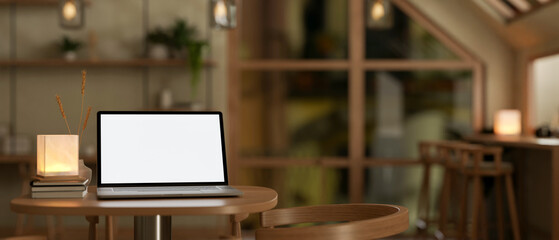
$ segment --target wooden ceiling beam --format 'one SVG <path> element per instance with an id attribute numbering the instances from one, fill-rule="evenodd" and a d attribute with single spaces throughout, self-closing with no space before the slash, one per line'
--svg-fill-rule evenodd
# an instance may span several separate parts
<path id="1" fill-rule="evenodd" d="M 532 6 L 531 5 L 528 1 L 524 0 L 508 0 L 513 6 L 522 12 L 526 12 L 531 10 Z"/>
<path id="2" fill-rule="evenodd" d="M 490 6 L 506 19 L 510 19 L 514 17 L 515 17 L 516 14 L 514 10 L 508 6 L 503 2 L 500 0 L 485 0 Z"/>
<path id="3" fill-rule="evenodd" d="M 523 18 L 527 16 L 543 9 L 550 6 L 555 3 L 559 2 L 559 1 L 555 0 L 545 0 L 547 2 L 541 2 L 544 1 L 544 0 L 539 0 L 537 1 L 541 3 L 540 4 L 533 6 L 530 11 L 524 12 L 521 13 L 510 19 L 508 19 L 507 23 L 509 23 L 509 24 L 513 22 Z"/>

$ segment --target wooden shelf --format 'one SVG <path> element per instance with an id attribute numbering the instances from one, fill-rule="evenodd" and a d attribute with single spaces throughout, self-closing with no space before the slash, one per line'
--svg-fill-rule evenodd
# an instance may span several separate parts
<path id="1" fill-rule="evenodd" d="M 58 0 L 0 0 L 0 5 L 10 4 L 14 3 L 20 5 L 58 5 Z"/>
<path id="2" fill-rule="evenodd" d="M 17 60 L 13 61 L 9 60 L 0 60 L 0 67 L 178 67 L 187 66 L 187 60 L 164 60 L 142 59 L 118 60 L 99 60 L 95 61 L 91 60 L 84 60 L 68 61 L 61 59 L 41 59 L 39 60 Z M 216 66 L 214 62 L 210 60 L 204 60 L 204 67 L 211 67 Z"/>
<path id="3" fill-rule="evenodd" d="M 18 5 L 35 6 L 58 6 L 59 2 L 59 0 L 0 0 L 0 5 L 6 5 L 14 3 Z M 85 2 L 86 6 L 92 3 L 90 2 L 92 1 L 87 0 L 83 2 Z"/>
<path id="4" fill-rule="evenodd" d="M 37 156 L 35 155 L 4 155 L 0 154 L 0 164 L 22 163 L 30 163 L 34 164 L 37 160 Z M 97 162 L 97 156 L 89 156 L 87 157 L 80 157 L 80 159 L 84 159 L 84 162 L 90 164 L 96 164 Z"/>

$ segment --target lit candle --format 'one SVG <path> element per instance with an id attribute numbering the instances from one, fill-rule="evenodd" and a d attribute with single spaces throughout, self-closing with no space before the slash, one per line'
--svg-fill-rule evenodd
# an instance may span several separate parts
<path id="1" fill-rule="evenodd" d="M 494 117 L 494 130 L 495 134 L 502 135 L 519 135 L 521 132 L 521 114 L 519 110 L 512 110 L 501 110 L 496 113 Z"/>
<path id="2" fill-rule="evenodd" d="M 52 176 L 78 176 L 78 135 L 37 135 L 37 175 L 45 177 Z"/>

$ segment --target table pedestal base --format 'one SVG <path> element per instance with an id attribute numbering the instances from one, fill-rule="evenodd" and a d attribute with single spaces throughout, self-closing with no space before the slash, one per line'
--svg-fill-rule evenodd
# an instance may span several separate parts
<path id="1" fill-rule="evenodd" d="M 134 216 L 134 240 L 171 240 L 171 216 L 165 216 L 158 215 L 154 216 Z"/>

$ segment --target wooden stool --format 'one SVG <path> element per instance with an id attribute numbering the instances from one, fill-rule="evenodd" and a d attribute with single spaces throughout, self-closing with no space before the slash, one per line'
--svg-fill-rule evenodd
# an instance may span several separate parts
<path id="1" fill-rule="evenodd" d="M 459 141 L 424 141 L 419 143 L 420 159 L 424 168 L 424 172 L 420 192 L 418 207 L 418 219 L 416 225 L 420 233 L 429 228 L 429 223 L 434 221 L 429 216 L 430 205 L 429 192 L 430 172 L 431 166 L 437 164 L 444 167 L 444 176 L 443 183 L 440 195 L 439 210 L 439 224 L 437 234 L 439 235 L 446 230 L 446 225 L 447 221 L 446 216 L 447 215 L 446 211 L 449 205 L 451 189 L 456 173 L 460 166 L 457 153 L 455 153 L 456 146 L 461 144 Z"/>
<path id="2" fill-rule="evenodd" d="M 435 233 L 435 237 L 442 239 L 449 235 L 447 227 L 448 220 L 448 210 L 451 209 L 451 197 L 457 194 L 452 195 L 452 190 L 457 188 L 459 178 L 462 167 L 461 158 L 461 150 L 464 146 L 468 146 L 467 143 L 455 141 L 448 141 L 438 146 L 438 150 L 442 164 L 444 167 L 444 175 L 439 204 L 439 222 L 437 230 Z M 466 181 L 464 177 L 461 181 Z M 455 218 L 456 222 L 458 222 Z"/>
<path id="3" fill-rule="evenodd" d="M 441 157 L 440 147 L 444 142 L 440 141 L 423 141 L 419 143 L 420 162 L 423 166 L 423 174 L 422 181 L 420 189 L 418 207 L 418 218 L 416 223 L 416 227 L 419 233 L 424 233 L 427 231 L 432 220 L 429 215 L 430 215 L 430 179 L 431 167 L 438 164 L 443 166 L 443 161 Z"/>
<path id="4" fill-rule="evenodd" d="M 499 239 L 504 239 L 502 200 L 502 177 L 506 182 L 506 187 L 508 203 L 513 235 L 515 240 L 520 240 L 520 235 L 516 205 L 512 179 L 513 167 L 510 163 L 502 162 L 502 148 L 494 147 L 486 147 L 478 145 L 468 144 L 460 144 L 457 148 L 460 154 L 460 159 L 461 165 L 460 172 L 465 178 L 464 185 L 462 189 L 463 193 L 460 203 L 461 215 L 458 232 L 460 238 L 464 238 L 467 222 L 468 195 L 467 193 L 469 181 L 473 181 L 472 204 L 472 214 L 471 239 L 480 239 L 478 225 L 481 219 L 480 215 L 485 213 L 485 205 L 483 201 L 483 192 L 482 177 L 493 177 L 495 180 L 496 202 L 497 200 L 497 224 L 499 235 Z M 484 156 L 493 156 L 493 162 L 483 161 Z M 488 224 L 482 224 L 484 228 Z M 486 229 L 482 229 L 486 233 Z"/>

